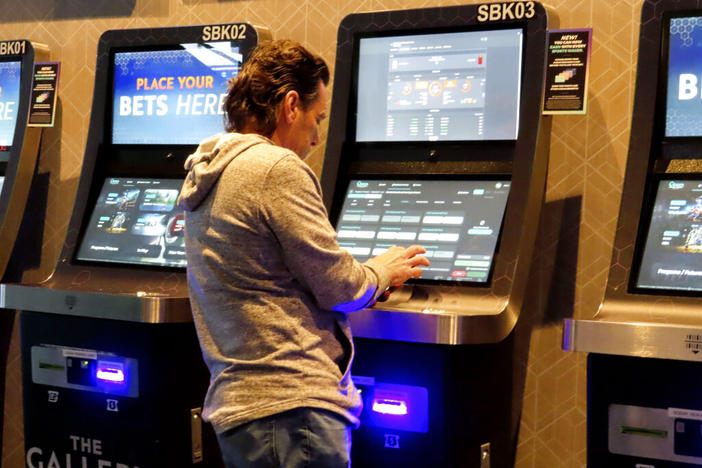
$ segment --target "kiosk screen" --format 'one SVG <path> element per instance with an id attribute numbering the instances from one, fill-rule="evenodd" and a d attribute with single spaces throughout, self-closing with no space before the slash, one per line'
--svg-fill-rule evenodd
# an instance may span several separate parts
<path id="1" fill-rule="evenodd" d="M 143 264 L 174 267 L 186 267 L 184 243 L 184 213 L 175 206 L 183 180 L 175 179 L 107 178 L 104 183 L 79 248 L 77 256 L 77 260 L 133 264 Z"/>
<path id="2" fill-rule="evenodd" d="M 641 262 L 637 285 L 641 288 L 698 291 L 702 291 L 702 180 L 661 180 L 659 184 Z"/>
<path id="3" fill-rule="evenodd" d="M 670 19 L 668 34 L 669 44 L 668 51 L 668 69 L 665 134 L 666 137 L 697 137 L 702 136 L 702 103 L 700 92 L 702 84 L 702 17 L 677 17 Z"/>
<path id="4" fill-rule="evenodd" d="M 0 62 L 0 146 L 0 150 L 4 151 L 13 144 L 13 140 L 17 118 L 19 102 L 21 67 L 21 61 L 8 61 L 6 62 Z"/>
<path id="5" fill-rule="evenodd" d="M 383 37 L 360 38 L 359 43 L 356 142 L 430 141 L 513 140 L 517 138 L 522 64 L 522 29 L 517 29 L 493 30 Z"/>
<path id="6" fill-rule="evenodd" d="M 205 138 L 224 131 L 222 106 L 227 90 L 227 81 L 237 75 L 243 58 L 238 49 L 229 42 L 182 44 L 176 49 L 115 52 L 113 58 L 113 83 L 112 144 L 196 144 Z"/>
<path id="7" fill-rule="evenodd" d="M 347 249 L 359 262 L 380 254 L 393 245 L 407 246 L 421 243 L 427 250 L 427 255 L 432 265 L 424 270 L 420 280 L 439 281 L 464 281 L 486 283 L 489 278 L 511 182 L 507 180 L 474 180 L 470 181 L 446 180 L 363 180 L 350 180 L 350 182 L 336 228 L 340 247 Z"/>

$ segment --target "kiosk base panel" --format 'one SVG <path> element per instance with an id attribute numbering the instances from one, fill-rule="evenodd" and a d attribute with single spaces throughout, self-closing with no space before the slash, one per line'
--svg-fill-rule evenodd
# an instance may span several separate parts
<path id="1" fill-rule="evenodd" d="M 521 407 L 521 392 L 514 393 L 515 372 L 513 353 L 513 335 L 505 340 L 496 344 L 461 346 L 444 346 L 355 338 L 356 355 L 352 369 L 355 384 L 361 391 L 364 403 L 360 428 L 353 432 L 352 464 L 359 467 L 476 468 L 505 468 L 514 466 L 518 417 Z"/>
<path id="2" fill-rule="evenodd" d="M 696 362 L 597 354 L 588 354 L 588 468 L 610 467 L 633 468 L 689 468 L 702 466 L 702 363 Z"/>
<path id="3" fill-rule="evenodd" d="M 209 374 L 202 360 L 198 342 L 192 323 L 170 324 L 149 324 L 26 312 L 20 313 L 22 358 L 26 463 L 27 468 L 109 466 L 115 468 L 147 468 L 199 466 L 210 468 L 222 466 L 214 432 L 200 419 L 200 410 L 208 384 Z"/>

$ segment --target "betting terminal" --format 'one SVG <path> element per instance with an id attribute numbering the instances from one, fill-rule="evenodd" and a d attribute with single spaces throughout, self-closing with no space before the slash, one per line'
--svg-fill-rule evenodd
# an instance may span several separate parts
<path id="1" fill-rule="evenodd" d="M 243 23 L 215 25 L 106 31 L 99 40 L 89 133 L 75 202 L 62 254 L 51 277 L 38 284 L 3 284 L 1 294 L 2 307 L 20 310 L 26 463 L 28 467 L 112 466 L 116 467 L 217 466 L 222 462 L 212 432 L 201 423 L 200 408 L 210 378 L 202 359 L 189 308 L 185 269 L 184 220 L 175 203 L 185 175 L 183 163 L 201 140 L 223 130 L 222 102 L 226 94 L 226 81 L 235 76 L 257 42 L 271 37 L 269 30 Z M 4 61 L 0 65 L 0 81 L 6 72 Z"/>
<path id="2" fill-rule="evenodd" d="M 35 170 L 43 127 L 28 126 L 27 121 L 29 113 L 35 62 L 44 62 L 49 59 L 49 50 L 46 45 L 25 40 L 0 41 L 0 243 L 3 247 L 0 251 L 0 277 L 4 277 L 22 221 Z"/>
<path id="3" fill-rule="evenodd" d="M 550 126 L 540 117 L 546 46 L 547 12 L 540 3 L 530 1 L 352 14 L 339 25 L 331 115 L 321 182 L 331 220 L 337 231 L 339 244 L 361 262 L 382 253 L 392 245 L 422 244 L 431 263 L 419 279 L 411 281 L 371 308 L 349 315 L 357 348 L 351 373 L 365 400 L 360 429 L 354 432 L 352 459 L 357 466 L 457 467 L 513 467 L 521 394 L 513 393 L 514 332 L 520 315 L 545 186 Z"/>
<path id="4" fill-rule="evenodd" d="M 22 254 L 23 262 L 18 262 L 11 257 L 21 228 L 25 210 L 32 205 L 29 201 L 39 150 L 43 126 L 27 126 L 31 105 L 40 96 L 32 96 L 35 63 L 47 62 L 50 52 L 46 45 L 26 40 L 0 41 L 0 246 L 0 278 L 6 281 L 19 280 L 20 263 L 36 258 L 32 253 Z M 7 338 L 12 330 L 16 314 L 11 311 L 4 311 L 0 316 L 0 333 Z M 10 339 L 4 339 L 0 345 L 0 359 L 7 360 Z M 34 239 L 25 243 L 31 244 L 30 252 L 39 252 L 42 246 L 32 243 Z M 4 402 L 5 391 L 3 386 L 0 390 L 0 402 Z M 4 426 L 0 422 L 0 432 Z"/>
<path id="5" fill-rule="evenodd" d="M 699 397 L 702 386 L 702 216 L 702 103 L 700 91 L 702 72 L 702 1 L 658 1 L 646 0 L 642 7 L 637 76 L 629 149 L 616 234 L 605 295 L 596 316 L 590 320 L 566 320 L 562 346 L 567 350 L 588 352 L 588 466 L 677 468 L 702 466 L 702 402 Z"/>

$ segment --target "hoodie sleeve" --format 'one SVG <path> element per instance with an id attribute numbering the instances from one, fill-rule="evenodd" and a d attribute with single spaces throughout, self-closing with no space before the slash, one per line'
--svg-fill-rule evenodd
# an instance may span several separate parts
<path id="1" fill-rule="evenodd" d="M 324 309 L 342 312 L 353 312 L 370 306 L 389 285 L 391 275 L 384 265 L 372 259 L 362 265 L 346 251 L 340 248 L 336 239 L 336 233 L 330 223 L 322 200 L 319 182 L 309 167 L 294 154 L 280 160 L 269 172 L 264 185 L 262 209 L 265 219 L 281 246 L 285 263 L 294 277 L 311 291 L 317 302 Z"/>

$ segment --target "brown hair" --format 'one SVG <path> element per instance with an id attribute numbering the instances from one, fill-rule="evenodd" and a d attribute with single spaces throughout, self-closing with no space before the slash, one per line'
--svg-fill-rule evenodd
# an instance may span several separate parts
<path id="1" fill-rule="evenodd" d="M 329 79 L 329 69 L 321 57 L 314 55 L 297 42 L 289 40 L 266 41 L 258 45 L 244 64 L 237 77 L 230 80 L 228 84 L 228 93 L 223 107 L 226 117 L 226 131 L 241 131 L 250 126 L 258 133 L 270 137 L 277 127 L 279 105 L 288 92 L 297 91 L 300 96 L 301 104 L 304 109 L 318 97 L 318 84 L 320 80 L 327 86 Z"/>

